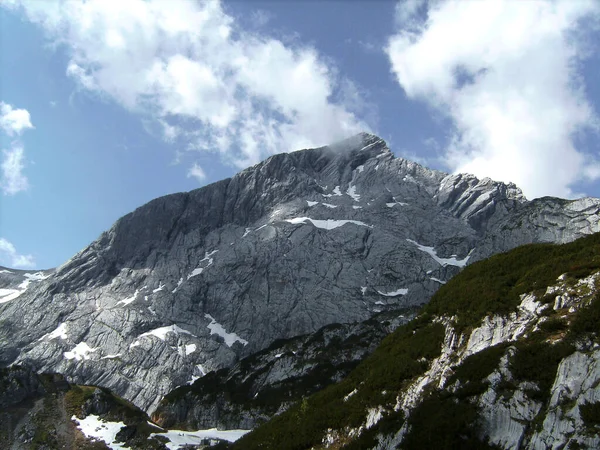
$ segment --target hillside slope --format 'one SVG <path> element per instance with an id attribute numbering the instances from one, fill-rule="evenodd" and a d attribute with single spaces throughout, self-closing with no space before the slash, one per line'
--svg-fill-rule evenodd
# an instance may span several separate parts
<path id="1" fill-rule="evenodd" d="M 565 449 L 598 448 L 600 444 L 600 233 L 563 245 L 540 244 L 524 246 L 471 265 L 438 291 L 416 319 L 396 330 L 344 380 L 297 403 L 294 407 L 255 430 L 234 444 L 233 449 L 303 450 L 312 448 L 375 449 L 473 449 L 488 448 Z"/>

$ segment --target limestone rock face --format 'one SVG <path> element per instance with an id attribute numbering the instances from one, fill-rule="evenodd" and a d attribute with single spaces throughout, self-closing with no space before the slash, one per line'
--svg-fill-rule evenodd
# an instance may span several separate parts
<path id="1" fill-rule="evenodd" d="M 393 156 L 383 139 L 365 133 L 330 146 L 277 155 L 232 177 L 194 191 L 166 196 L 152 201 L 118 220 L 113 227 L 55 271 L 44 272 L 22 289 L 14 276 L 0 272 L 0 319 L 0 365 L 27 364 L 36 370 L 62 373 L 72 382 L 104 386 L 151 412 L 166 393 L 210 371 L 233 366 L 241 358 L 268 347 L 274 340 L 314 332 L 327 324 L 364 321 L 376 314 L 422 304 L 464 265 L 529 242 L 565 242 L 599 230 L 599 199 L 564 200 L 548 197 L 528 202 L 517 187 L 467 175 L 448 175 Z"/>

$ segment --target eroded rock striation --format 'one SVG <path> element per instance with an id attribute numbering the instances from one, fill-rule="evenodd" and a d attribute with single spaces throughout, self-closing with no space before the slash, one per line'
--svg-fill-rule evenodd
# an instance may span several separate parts
<path id="1" fill-rule="evenodd" d="M 43 372 L 62 372 L 71 382 L 104 386 L 151 412 L 166 393 L 210 371 L 233 366 L 241 358 L 268 347 L 274 340 L 314 332 L 328 324 L 364 321 L 376 314 L 422 304 L 443 284 L 469 263 L 529 242 L 565 242 L 599 230 L 599 199 L 563 200 L 549 197 L 528 202 L 516 186 L 463 174 L 449 175 L 394 156 L 380 137 L 364 133 L 330 146 L 277 155 L 232 177 L 193 191 L 166 196 L 152 201 L 118 220 L 113 227 L 59 268 L 22 288 L 11 285 L 14 292 L 0 291 L 0 365 L 23 364 Z"/>

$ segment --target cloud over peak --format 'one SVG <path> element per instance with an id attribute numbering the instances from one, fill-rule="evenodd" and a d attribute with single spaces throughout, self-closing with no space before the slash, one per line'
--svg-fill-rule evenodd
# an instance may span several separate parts
<path id="1" fill-rule="evenodd" d="M 65 46 L 70 58 L 66 72 L 84 89 L 98 93 L 162 125 L 165 139 L 198 150 L 217 152 L 228 162 L 241 168 L 257 162 L 270 154 L 324 144 L 368 128 L 355 114 L 354 105 L 346 105 L 339 94 L 342 79 L 312 47 L 287 44 L 261 33 L 242 29 L 233 17 L 227 14 L 218 0 L 202 1 L 123 0 L 118 2 L 89 0 L 81 3 L 11 2 L 13 8 L 20 8 L 31 21 L 40 25 L 53 42 Z"/>
<path id="2" fill-rule="evenodd" d="M 11 143 L 10 148 L 2 150 L 2 161 L 0 165 L 1 176 L 0 181 L 0 187 L 5 195 L 14 195 L 28 189 L 29 185 L 28 179 L 23 172 L 25 167 L 25 155 L 23 146 L 18 137 L 22 134 L 24 130 L 34 128 L 31 122 L 29 112 L 24 109 L 16 109 L 11 105 L 0 101 L 0 128 L 5 135 L 14 139 Z"/>
<path id="3" fill-rule="evenodd" d="M 387 53 L 398 82 L 409 98 L 422 101 L 447 115 L 453 126 L 444 156 L 445 161 L 452 171 L 472 173 L 518 184 L 530 198 L 544 195 L 573 196 L 572 185 L 585 178 L 597 178 L 599 173 L 596 157 L 585 153 L 575 145 L 578 133 L 595 128 L 598 118 L 585 97 L 582 79 L 578 71 L 578 63 L 587 56 L 586 30 L 600 22 L 600 4 L 592 0 L 529 1 L 525 2 L 483 0 L 470 2 L 450 0 L 427 3 L 419 0 L 408 0 L 397 7 L 398 31 L 388 40 Z"/>

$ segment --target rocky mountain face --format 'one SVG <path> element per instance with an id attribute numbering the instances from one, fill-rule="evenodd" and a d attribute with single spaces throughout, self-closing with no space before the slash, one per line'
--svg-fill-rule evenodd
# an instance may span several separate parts
<path id="1" fill-rule="evenodd" d="M 397 313 L 382 313 L 367 321 L 351 324 L 334 324 L 326 326 L 314 333 L 293 338 L 277 340 L 268 348 L 243 359 L 233 367 L 211 372 L 190 385 L 177 388 L 166 396 L 152 415 L 154 422 L 165 428 L 194 430 L 211 428 L 226 429 L 250 429 L 287 409 L 299 400 L 344 378 L 368 355 L 378 346 L 385 336 L 414 317 L 416 312 L 405 311 L 399 317 Z"/>
<path id="2" fill-rule="evenodd" d="M 209 372 L 234 366 L 240 359 L 270 346 L 274 341 L 317 331 L 328 324 L 362 322 L 378 314 L 423 304 L 465 265 L 530 242 L 566 242 L 598 230 L 599 199 L 563 200 L 549 197 L 527 202 L 517 187 L 467 175 L 448 175 L 393 156 L 382 139 L 365 133 L 337 144 L 275 156 L 230 178 L 197 190 L 156 199 L 118 220 L 112 228 L 55 271 L 41 273 L 35 281 L 9 270 L 0 275 L 0 365 L 23 364 L 39 372 L 62 372 L 69 381 L 106 387 L 151 413 L 165 394 Z"/>
<path id="3" fill-rule="evenodd" d="M 165 450 L 178 447 L 177 444 L 194 445 L 222 441 L 218 437 L 205 439 L 201 436 L 171 433 L 151 423 L 144 412 L 107 390 L 93 386 L 70 385 L 60 374 L 36 374 L 26 367 L 14 366 L 9 368 L 0 369 L 0 441 L 4 450 L 53 450 L 57 449 L 88 450 L 128 449 L 133 450 Z"/>
<path id="4" fill-rule="evenodd" d="M 346 449 L 506 449 L 596 449 L 600 447 L 600 233 L 565 245 L 529 245 L 472 265 L 439 290 L 419 316 L 393 333 L 344 380 L 309 397 L 247 435 L 233 445 L 233 449 L 274 449 L 278 450 L 340 448 Z"/>

